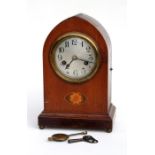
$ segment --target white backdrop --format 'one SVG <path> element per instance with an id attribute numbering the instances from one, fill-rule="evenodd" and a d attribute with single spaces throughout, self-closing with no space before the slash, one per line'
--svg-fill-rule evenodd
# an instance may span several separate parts
<path id="1" fill-rule="evenodd" d="M 119 82 L 125 82 L 122 77 L 123 71 L 123 66 L 122 66 L 125 48 L 124 44 L 126 39 L 126 2 L 122 0 L 115 2 L 114 0 L 106 1 L 97 0 L 89 1 L 80 0 L 76 1 L 71 0 L 65 1 L 60 0 L 52 1 L 40 1 L 27 1 L 27 10 L 29 25 L 29 41 L 28 41 L 30 49 L 29 50 L 29 67 L 28 74 L 28 78 L 29 84 L 27 85 L 28 89 L 28 116 L 29 146 L 28 144 L 29 151 L 29 155 L 36 152 L 41 155 L 45 152 L 48 154 L 52 153 L 57 155 L 68 154 L 75 154 L 73 155 L 86 154 L 93 155 L 95 154 L 100 155 L 104 153 L 110 155 L 114 154 L 122 155 L 126 155 L 126 143 L 125 114 L 126 109 L 125 102 L 125 96 L 122 97 L 123 85 Z M 71 130 L 49 129 L 39 130 L 37 126 L 37 118 L 38 114 L 42 111 L 43 107 L 43 98 L 42 59 L 42 50 L 44 42 L 47 36 L 54 26 L 63 20 L 78 13 L 84 13 L 89 15 L 98 20 L 105 28 L 108 32 L 110 36 L 112 42 L 113 52 L 113 66 L 114 70 L 113 75 L 113 93 L 112 100 L 115 106 L 117 107 L 116 116 L 114 127 L 114 131 L 110 134 L 104 132 L 92 131 L 87 132 L 99 140 L 99 143 L 95 145 L 91 145 L 86 143 L 81 143 L 69 145 L 67 142 L 61 143 L 51 143 L 47 141 L 47 137 L 55 133 L 63 132 L 68 134 L 70 133 L 79 132 L 79 130 Z M 120 57 L 116 56 L 118 55 L 123 55 Z"/>
<path id="2" fill-rule="evenodd" d="M 154 38 L 155 34 L 154 26 L 155 27 L 154 17 L 155 13 L 153 0 L 136 0 L 130 0 L 127 4 L 125 0 L 95 0 L 65 0 L 67 1 L 59 0 L 6 0 L 0 2 L 0 78 L 0 120 L 1 124 L 0 135 L 0 143 L 1 145 L 0 154 L 14 154 L 18 155 L 25 154 L 36 154 L 40 155 L 45 154 L 54 154 L 58 155 L 63 154 L 93 154 L 120 155 L 133 154 L 150 155 L 155 154 L 154 148 L 155 130 L 154 120 L 155 116 L 154 109 L 155 97 L 154 99 L 155 85 L 155 72 L 154 68 L 155 64 L 154 58 L 155 54 Z M 37 124 L 37 117 L 43 108 L 42 54 L 42 50 L 45 39 L 48 34 L 54 26 L 64 19 L 81 12 L 89 15 L 95 18 L 105 27 L 109 34 L 112 42 L 112 60 L 114 68 L 112 82 L 112 102 L 117 107 L 114 127 L 114 131 L 110 134 L 103 132 L 89 131 L 89 133 L 98 139 L 99 143 L 95 145 L 91 145 L 86 143 L 81 143 L 69 145 L 66 143 L 51 143 L 47 142 L 47 137 L 56 132 L 63 132 L 68 133 L 77 132 L 77 130 L 71 130 L 49 129 L 39 130 Z"/>

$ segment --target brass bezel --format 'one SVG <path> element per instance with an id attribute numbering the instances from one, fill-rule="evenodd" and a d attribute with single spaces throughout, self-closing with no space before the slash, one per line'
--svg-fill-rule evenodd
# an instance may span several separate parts
<path id="1" fill-rule="evenodd" d="M 90 79 L 94 76 L 97 71 L 99 67 L 100 61 L 100 54 L 97 46 L 94 40 L 85 34 L 77 32 L 70 32 L 72 33 L 67 33 L 58 38 L 52 46 L 51 46 L 50 50 L 49 59 L 50 63 L 52 66 L 57 75 L 63 79 L 64 80 L 68 82 L 75 83 L 80 83 L 86 81 Z M 94 49 L 96 56 L 96 64 L 92 72 L 86 76 L 81 78 L 75 79 L 65 76 L 59 69 L 57 66 L 55 59 L 55 55 L 57 47 L 58 46 L 60 42 L 65 41 L 63 40 L 67 39 L 73 37 L 79 37 L 86 40 L 87 41 L 91 44 Z"/>

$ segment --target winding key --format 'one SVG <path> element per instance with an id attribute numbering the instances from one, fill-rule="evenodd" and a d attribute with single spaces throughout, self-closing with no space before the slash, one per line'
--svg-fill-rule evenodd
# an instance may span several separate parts
<path id="1" fill-rule="evenodd" d="M 83 142 L 94 143 L 98 143 L 98 140 L 97 140 L 91 136 L 90 135 L 86 135 L 81 138 L 77 139 L 70 139 L 69 138 L 68 143 L 80 142 L 85 141 Z"/>

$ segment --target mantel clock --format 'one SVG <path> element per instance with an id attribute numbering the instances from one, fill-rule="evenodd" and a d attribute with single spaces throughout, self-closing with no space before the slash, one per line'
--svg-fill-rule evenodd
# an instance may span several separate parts
<path id="1" fill-rule="evenodd" d="M 83 14 L 79 14 L 63 21 L 59 24 L 51 31 L 46 40 L 44 45 L 43 52 L 43 63 L 44 85 L 44 108 L 43 112 L 39 115 L 38 119 L 38 123 L 40 128 L 50 127 L 63 128 L 83 128 L 103 130 L 110 132 L 112 131 L 113 118 L 115 110 L 115 108 L 111 102 L 111 45 L 109 37 L 105 30 L 97 21 L 90 17 Z"/>

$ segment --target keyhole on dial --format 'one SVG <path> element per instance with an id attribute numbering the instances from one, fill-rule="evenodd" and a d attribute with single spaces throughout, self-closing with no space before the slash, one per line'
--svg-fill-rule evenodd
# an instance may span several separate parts
<path id="1" fill-rule="evenodd" d="M 64 59 L 62 62 L 62 65 L 66 65 L 66 61 Z"/>
<path id="2" fill-rule="evenodd" d="M 88 61 L 84 61 L 84 65 L 88 65 Z"/>

